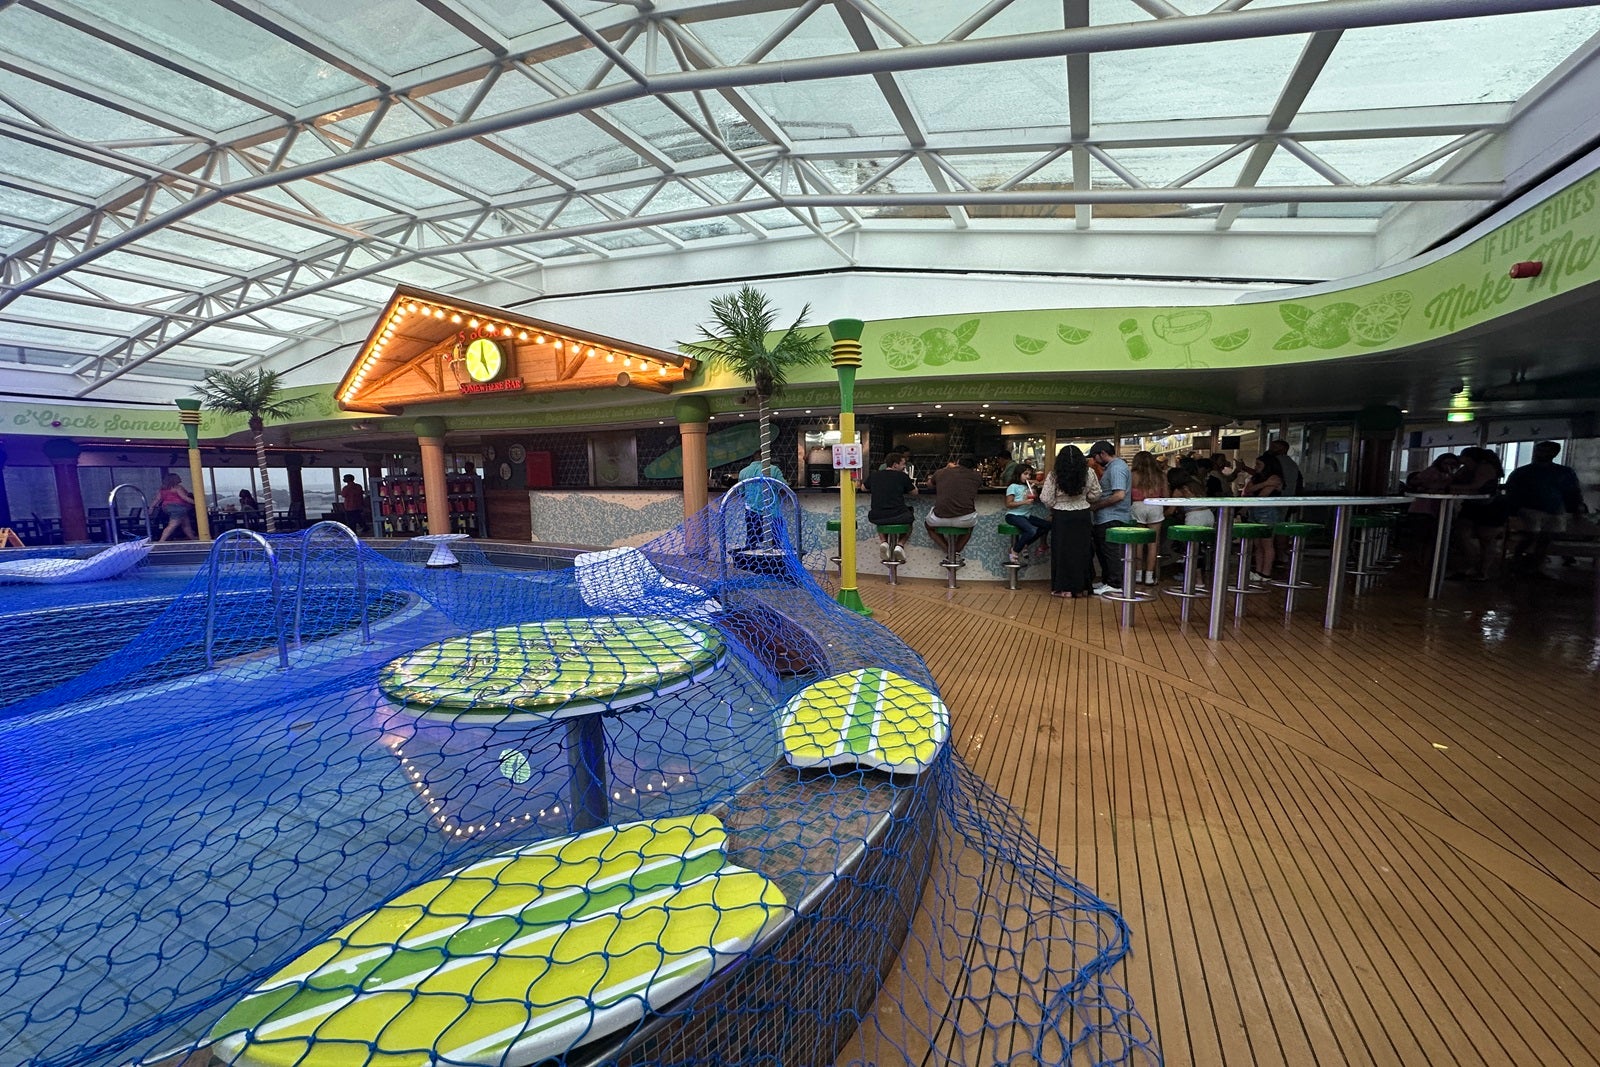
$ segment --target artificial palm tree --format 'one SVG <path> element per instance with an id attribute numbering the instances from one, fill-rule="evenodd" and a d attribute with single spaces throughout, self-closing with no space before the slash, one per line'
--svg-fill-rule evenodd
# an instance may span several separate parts
<path id="1" fill-rule="evenodd" d="M 703 339 L 695 345 L 709 354 L 708 363 L 713 370 L 724 370 L 750 384 L 758 407 L 759 431 L 759 455 L 764 468 L 770 461 L 770 419 L 767 403 L 784 389 L 789 368 L 829 362 L 831 347 L 819 333 L 801 331 L 811 308 L 807 304 L 792 325 L 769 348 L 767 341 L 777 314 L 767 295 L 747 284 L 737 291 L 711 299 L 712 322 L 699 327 Z"/>
<path id="2" fill-rule="evenodd" d="M 249 427 L 253 435 L 260 477 L 261 498 L 268 533 L 275 532 L 275 510 L 269 477 L 263 428 L 267 419 L 283 419 L 292 415 L 312 398 L 305 396 L 287 398 L 279 396 L 281 373 L 276 371 L 258 370 L 241 372 L 213 371 L 205 374 L 202 385 L 195 390 L 206 408 L 223 413 L 247 415 Z"/>

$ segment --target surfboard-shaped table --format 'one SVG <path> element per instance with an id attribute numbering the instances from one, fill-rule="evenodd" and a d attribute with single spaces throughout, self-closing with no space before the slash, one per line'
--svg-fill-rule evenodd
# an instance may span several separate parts
<path id="1" fill-rule="evenodd" d="M 560 618 L 486 630 L 420 648 L 389 663 L 379 674 L 379 689 L 400 712 L 426 719 L 476 725 L 566 723 L 572 811 L 578 830 L 598 825 L 608 819 L 605 740 L 601 716 L 684 688 L 713 674 L 726 660 L 726 645 L 716 628 L 692 621 L 655 617 Z"/>
<path id="2" fill-rule="evenodd" d="M 917 774 L 931 765 L 949 736 L 949 714 L 941 699 L 927 688 L 883 668 L 867 668 L 836 675 L 813 684 L 795 695 L 780 712 L 780 730 L 786 758 L 792 766 L 825 768 L 860 765 L 893 773 Z"/>
<path id="3" fill-rule="evenodd" d="M 790 911 L 780 889 L 760 874 L 726 861 L 727 832 L 717 817 L 702 815 L 636 822 L 554 839 L 489 858 L 418 886 L 354 921 L 280 970 L 229 1010 L 211 1031 L 215 1056 L 240 1067 L 404 1067 L 440 1064 L 526 1065 L 622 1029 L 688 992 L 744 954 Z"/>

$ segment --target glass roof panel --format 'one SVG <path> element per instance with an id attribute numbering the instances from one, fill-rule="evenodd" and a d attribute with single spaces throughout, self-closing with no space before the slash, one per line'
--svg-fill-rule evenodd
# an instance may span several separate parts
<path id="1" fill-rule="evenodd" d="M 134 251 L 117 250 L 102 255 L 96 262 L 108 269 L 120 271 L 136 277 L 147 277 L 154 280 L 176 282 L 188 289 L 200 289 L 216 285 L 227 280 L 228 275 L 202 270 L 183 264 L 175 263 L 149 255 L 142 255 Z"/>
<path id="2" fill-rule="evenodd" d="M 164 0 L 131 5 L 124 0 L 73 0 L 75 4 L 134 37 L 141 38 L 199 62 L 253 90 L 256 95 L 266 95 L 299 108 L 330 95 L 350 91 L 363 84 L 342 70 L 323 62 L 301 48 L 206 0 Z"/>
<path id="3" fill-rule="evenodd" d="M 1274 151 L 1256 184 L 1260 186 L 1326 186 L 1332 184 L 1285 148 L 1280 145 Z"/>
<path id="4" fill-rule="evenodd" d="M 390 210 L 331 188 L 324 180 L 302 179 L 279 188 L 258 190 L 250 195 L 254 198 L 283 206 L 289 210 L 303 213 L 313 209 L 334 222 L 349 225 L 393 214 Z"/>
<path id="5" fill-rule="evenodd" d="M 1382 108 L 1404 102 L 1407 106 L 1517 100 L 1588 38 L 1600 32 L 1600 8 L 1581 8 L 1346 31 L 1302 108 L 1307 111 Z"/>
<path id="6" fill-rule="evenodd" d="M 1183 145 L 1143 148 L 1109 148 L 1106 154 L 1130 173 L 1149 186 L 1168 186 L 1229 150 L 1227 145 Z M 1227 187 L 1236 183 L 1248 153 L 1241 152 L 1188 183 L 1200 187 Z"/>
<path id="7" fill-rule="evenodd" d="M 246 317 L 244 321 L 254 320 L 275 329 L 296 332 L 321 325 L 324 319 L 289 312 L 279 308 L 270 308 L 257 311 Z"/>
<path id="8" fill-rule="evenodd" d="M 54 127 L 69 136 L 88 141 L 101 141 L 171 137 L 171 130 L 136 118 L 7 70 L 0 69 L 0 95 L 38 115 L 46 116 Z M 121 153 L 154 162 L 184 151 L 193 151 L 193 145 L 175 144 L 120 148 Z M 12 108 L 3 108 L 9 113 L 17 114 Z"/>
<path id="9" fill-rule="evenodd" d="M 327 235 L 304 226 L 225 203 L 213 204 L 188 218 L 185 223 L 214 231 L 218 234 L 241 238 L 247 241 L 267 245 L 274 249 L 298 252 L 311 248 L 327 240 Z"/>
<path id="10" fill-rule="evenodd" d="M 527 189 L 548 183 L 533 169 L 475 142 L 464 141 L 410 153 L 406 158 L 418 165 L 479 192 L 492 195 Z"/>
<path id="11" fill-rule="evenodd" d="M 338 319 L 369 310 L 367 304 L 346 301 L 327 295 L 326 290 L 316 293 L 302 294 L 289 301 L 275 305 L 275 307 L 312 315 L 322 318 L 333 318 Z"/>
<path id="12" fill-rule="evenodd" d="M 65 201 L 39 195 L 9 186 L 0 181 L 0 214 L 26 221 L 44 223 L 52 222 L 74 210 L 73 205 Z"/>
<path id="13" fill-rule="evenodd" d="M 1313 152 L 1355 182 L 1368 185 L 1456 140 L 1453 136 L 1435 137 L 1377 138 L 1354 140 L 1309 140 L 1302 142 L 1303 147 Z M 1441 164 L 1442 160 L 1422 169 L 1417 175 L 1425 175 Z M 1415 175 L 1407 180 L 1418 180 Z"/>
<path id="14" fill-rule="evenodd" d="M 131 176 L 125 172 L 102 167 L 74 157 L 5 137 L 0 137 L 0 173 L 26 174 L 34 181 L 66 191 L 96 196 L 130 180 Z"/>
<path id="15" fill-rule="evenodd" d="M 627 131 L 641 135 L 659 152 L 675 161 L 683 161 L 721 155 L 703 137 L 659 101 L 652 99 L 639 99 L 600 109 L 600 113 L 618 123 Z M 704 119 L 691 110 L 702 123 Z"/>
<path id="16" fill-rule="evenodd" d="M 1177 46 L 1095 55 L 1091 64 L 1091 110 L 1095 123 L 1171 119 L 1267 115 L 1280 95 L 1308 39 L 1305 35 Z"/>
<path id="17" fill-rule="evenodd" d="M 229 243 L 220 238 L 231 234 L 226 230 L 219 231 L 215 240 L 193 227 L 185 226 L 182 230 L 174 229 L 156 231 L 146 235 L 129 247 L 136 251 L 165 252 L 189 260 L 212 264 L 236 274 L 258 269 L 279 260 L 279 256 Z"/>
<path id="18" fill-rule="evenodd" d="M 73 366 L 81 362 L 85 357 L 79 353 L 71 353 L 36 347 L 20 347 L 6 344 L 0 338 L 0 362 L 17 365 L 64 368 Z"/>
<path id="19" fill-rule="evenodd" d="M 320 0 L 255 0 L 261 6 L 283 15 L 299 33 L 314 28 L 316 33 L 363 64 L 392 78 L 426 65 L 474 50 L 472 43 L 420 4 L 407 4 L 400 10 L 389 0 L 342 0 L 334 5 Z"/>
<path id="20" fill-rule="evenodd" d="M 554 99 L 552 94 L 518 70 L 508 70 L 498 78 L 474 111 L 476 117 L 492 116 Z M 468 81 L 432 93 L 422 98 L 422 102 L 452 116 L 458 114 L 478 91 L 479 82 Z"/>
<path id="21" fill-rule="evenodd" d="M 527 152 L 534 158 L 551 166 L 562 175 L 579 178 L 629 171 L 642 165 L 640 158 L 592 123 L 576 115 L 565 116 L 504 132 L 497 137 Z"/>
<path id="22" fill-rule="evenodd" d="M 463 0 L 462 5 L 473 13 L 481 21 L 503 37 L 512 38 L 560 24 L 562 19 L 543 5 L 528 3 L 524 0 Z M 601 7 L 611 5 L 591 5 Z"/>
<path id="23" fill-rule="evenodd" d="M 336 295 L 346 296 L 366 301 L 369 305 L 378 306 L 386 302 L 391 294 L 393 287 L 368 280 L 358 279 L 330 287 L 326 292 Z"/>
<path id="24" fill-rule="evenodd" d="M 60 293 L 77 296 L 88 295 L 97 296 L 131 305 L 172 299 L 181 294 L 181 290 L 112 276 L 95 270 L 92 266 L 67 278 L 56 278 L 37 286 L 35 291 Z"/>
<path id="25" fill-rule="evenodd" d="M 776 120 L 791 139 L 800 142 L 902 133 L 901 126 L 870 76 L 853 76 L 821 81 L 799 82 L 750 87 L 747 94 Z"/>
<path id="26" fill-rule="evenodd" d="M 418 176 L 405 170 L 403 158 L 395 163 L 377 161 L 341 169 L 336 173 L 343 183 L 410 209 L 429 208 L 462 201 L 461 195 L 439 183 Z"/>
<path id="27" fill-rule="evenodd" d="M 198 128 L 219 131 L 262 116 L 263 112 L 234 97 L 24 7 L 15 5 L 0 10 L 0 40 L 5 40 L 7 50 L 66 76 L 68 80 L 82 82 L 190 122 L 203 115 L 206 123 L 193 123 Z"/>
<path id="28" fill-rule="evenodd" d="M 208 327 L 194 336 L 192 340 L 198 343 L 241 349 L 252 352 L 262 352 L 281 344 L 284 339 L 278 336 L 230 328 L 224 325 L 214 325 Z"/>
<path id="29" fill-rule="evenodd" d="M 803 226 L 806 222 L 794 213 L 785 209 L 773 209 L 750 213 L 747 217 L 765 229 L 771 231 Z"/>
<path id="30" fill-rule="evenodd" d="M 724 63 L 737 64 L 772 34 L 793 14 L 793 9 L 785 5 L 774 5 L 771 9 L 751 11 L 737 18 L 709 19 L 692 23 L 686 28 Z M 855 51 L 848 33 L 830 4 L 818 10 L 768 54 L 768 58 L 786 58 L 847 53 Z"/>
<path id="31" fill-rule="evenodd" d="M 917 109 L 928 132 L 1005 129 L 1017 126 L 1042 126 L 1065 125 L 1068 121 L 1068 95 L 1065 63 L 1059 60 L 1032 60 L 962 68 L 942 68 L 899 74 L 898 80 Z"/>
<path id="32" fill-rule="evenodd" d="M 995 189 L 1040 159 L 1042 153 L 1037 152 L 1022 153 L 986 154 L 948 154 L 945 160 L 975 186 L 981 189 Z M 1042 179 L 1037 172 L 1025 180 L 1029 184 L 1038 184 Z M 1059 163 L 1066 159 L 1070 175 L 1070 153 L 1055 161 Z"/>
<path id="33" fill-rule="evenodd" d="M 65 326 L 79 325 L 103 327 L 121 330 L 138 330 L 154 321 L 151 315 L 54 300 L 37 296 L 20 296 L 13 300 L 8 310 L 15 312 L 18 316 L 39 319 L 56 320 Z"/>
<path id="34" fill-rule="evenodd" d="M 15 245 L 20 244 L 24 239 L 36 236 L 33 231 L 19 229 L 4 225 L 0 225 L 0 249 L 8 249 Z"/>
<path id="35" fill-rule="evenodd" d="M 646 232 L 635 231 L 594 235 L 587 239 L 607 250 L 619 250 L 629 248 L 640 248 L 654 245 L 660 247 L 663 243 Z"/>
<path id="36" fill-rule="evenodd" d="M 680 239 L 694 241 L 717 237 L 721 237 L 746 232 L 730 219 L 709 219 L 692 222 L 671 224 L 664 228 Z"/>
<path id="37" fill-rule="evenodd" d="M 57 350 L 96 354 L 106 351 L 120 342 L 119 338 L 70 330 L 65 328 L 53 328 L 16 323 L 0 318 L 0 342 L 23 345 L 49 347 Z"/>
<path id="38" fill-rule="evenodd" d="M 372 276 L 373 280 L 391 284 L 407 284 L 430 289 L 448 289 L 461 284 L 465 280 L 463 274 L 457 271 L 442 269 L 437 260 L 431 260 L 426 263 L 418 262 L 391 265 L 385 268 L 381 274 Z"/>

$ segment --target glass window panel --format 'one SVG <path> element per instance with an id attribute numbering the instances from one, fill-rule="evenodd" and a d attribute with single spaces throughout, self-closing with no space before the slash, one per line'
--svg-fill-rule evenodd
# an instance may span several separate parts
<path id="1" fill-rule="evenodd" d="M 433 128 L 422 116 L 402 105 L 396 105 L 385 112 L 371 136 L 371 142 L 377 144 L 385 143 L 425 133 Z M 372 117 L 371 113 L 357 112 L 331 125 L 331 135 L 341 135 L 352 141 L 360 137 L 367 128 Z"/>
<path id="2" fill-rule="evenodd" d="M 788 210 L 774 209 L 750 213 L 747 217 L 769 231 L 781 230 L 805 225 L 805 221 Z"/>
<path id="3" fill-rule="evenodd" d="M 927 171 L 927 165 L 920 159 L 914 157 L 907 160 L 873 185 L 867 193 L 900 193 L 933 192 L 936 188 Z M 865 180 L 879 169 L 869 165 L 862 168 L 866 173 Z"/>
<path id="4" fill-rule="evenodd" d="M 262 352 L 283 344 L 283 339 L 272 335 L 255 333 L 231 328 L 221 325 L 207 327 L 192 339 L 201 345 L 213 345 L 241 349 L 251 352 Z"/>
<path id="5" fill-rule="evenodd" d="M 116 250 L 100 256 L 96 262 L 106 268 L 139 277 L 147 277 L 154 280 L 176 282 L 188 289 L 206 288 L 227 280 L 227 275 L 201 270 L 182 264 L 165 261 L 150 255 L 142 255 L 130 250 Z"/>
<path id="6" fill-rule="evenodd" d="M 0 215 L 8 215 L 22 220 L 44 223 L 52 222 L 76 209 L 69 203 L 7 186 L 0 182 Z"/>
<path id="7" fill-rule="evenodd" d="M 1273 153 L 1256 184 L 1260 186 L 1328 186 L 1330 182 L 1280 145 Z"/>
<path id="8" fill-rule="evenodd" d="M 679 238 L 690 241 L 695 241 L 715 237 L 721 237 L 745 232 L 732 221 L 725 219 L 710 219 L 693 222 L 668 225 L 666 229 Z"/>
<path id="9" fill-rule="evenodd" d="M 628 171 L 641 166 L 643 162 L 637 155 L 590 122 L 575 115 L 561 117 L 497 134 L 502 140 L 529 153 L 533 158 L 550 165 L 557 172 L 568 177 L 581 178 Z"/>
<path id="10" fill-rule="evenodd" d="M 36 114 L 47 115 L 54 126 L 70 136 L 89 141 L 101 141 L 172 136 L 173 131 L 141 120 L 40 82 L 0 69 L 0 93 Z M 146 159 L 164 158 L 180 151 L 194 151 L 192 144 L 119 150 Z"/>
<path id="11" fill-rule="evenodd" d="M 256 0 L 261 5 L 315 32 L 366 65 L 392 78 L 432 63 L 473 50 L 473 44 L 419 4 L 398 8 L 389 0 L 343 0 L 335 5 L 318 0 Z"/>
<path id="12" fill-rule="evenodd" d="M 91 196 L 97 196 L 134 179 L 129 174 L 99 166 L 64 154 L 0 136 L 0 173 L 25 175 L 42 185 Z"/>
<path id="13" fill-rule="evenodd" d="M 202 63 L 260 94 L 300 107 L 333 94 L 349 92 L 362 84 L 344 71 L 320 61 L 303 49 L 206 0 L 163 0 L 159 3 L 128 4 L 125 0 L 76 0 L 76 5 L 127 32 Z"/>
<path id="14" fill-rule="evenodd" d="M 71 277 L 54 279 L 40 285 L 38 290 L 81 296 L 88 290 L 90 294 L 129 304 L 168 300 L 183 294 L 183 289 L 164 287 L 113 277 L 97 272 L 92 264 L 72 273 Z"/>
<path id="15" fill-rule="evenodd" d="M 776 4 L 773 9 L 746 12 L 735 18 L 710 19 L 695 22 L 690 29 L 724 63 L 738 63 L 782 25 L 793 12 L 792 7 Z M 814 14 L 768 57 L 793 58 L 799 56 L 842 53 L 854 50 L 849 37 L 836 13 L 829 6 Z"/>
<path id="16" fill-rule="evenodd" d="M 403 169 L 404 157 L 395 164 L 384 162 L 372 162 L 341 169 L 337 173 L 338 178 L 344 183 L 389 201 L 412 208 L 436 207 L 463 200 L 461 195 L 436 182 L 427 180 Z"/>
<path id="17" fill-rule="evenodd" d="M 553 100 L 553 95 L 518 71 L 510 70 L 499 77 L 474 112 L 474 117 L 487 117 Z M 478 90 L 479 82 L 470 81 L 431 94 L 423 99 L 425 103 L 449 115 L 457 115 Z"/>
<path id="18" fill-rule="evenodd" d="M 488 194 L 502 194 L 532 187 L 540 183 L 541 179 L 532 169 L 484 146 L 473 142 L 460 142 L 410 153 L 407 158 L 469 188 Z"/>
<path id="19" fill-rule="evenodd" d="M 1223 153 L 1228 145 L 1195 145 L 1142 148 L 1115 148 L 1107 150 L 1107 154 L 1126 170 L 1149 186 L 1168 185 Z M 1200 187 L 1222 187 L 1235 185 L 1248 152 L 1242 152 L 1195 179 L 1191 184 Z"/>
<path id="20" fill-rule="evenodd" d="M 677 182 L 670 182 L 653 197 L 646 208 L 646 214 L 652 216 L 689 208 L 698 208 L 706 206 L 707 200 L 694 191 Z M 563 222 L 567 221 L 568 214 L 564 213 L 562 217 Z"/>
<path id="21" fill-rule="evenodd" d="M 275 329 L 297 332 L 320 327 L 325 322 L 321 318 L 287 312 L 278 307 L 253 312 L 248 318 L 258 321 L 262 324 Z"/>
<path id="22" fill-rule="evenodd" d="M 431 262 L 443 267 L 493 273 L 504 276 L 529 269 L 534 265 L 527 257 L 533 255 L 528 246 L 518 246 L 515 250 L 503 249 L 485 249 L 472 252 L 470 256 L 460 253 L 445 253 L 432 258 Z"/>
<path id="23" fill-rule="evenodd" d="M 512 38 L 560 24 L 562 20 L 543 5 L 531 4 L 523 0 L 463 0 L 463 5 L 501 36 Z M 594 5 L 603 8 L 613 5 Z"/>
<path id="24" fill-rule="evenodd" d="M 1019 125 L 1032 126 L 1065 125 L 1068 121 L 1068 97 L 1065 63 L 1059 60 L 1033 60 L 1016 62 L 916 71 L 898 74 L 899 82 L 916 107 L 926 128 L 933 133 L 1014 128 Z"/>
<path id="25" fill-rule="evenodd" d="M 641 99 L 600 109 L 602 114 L 618 123 L 626 130 L 640 135 L 661 153 L 676 161 L 681 161 L 719 155 L 718 151 L 674 113 L 658 101 L 651 99 Z"/>
<path id="26" fill-rule="evenodd" d="M 0 319 L 0 343 L 51 348 L 61 351 L 77 351 L 87 353 L 98 353 L 108 350 L 116 344 L 118 339 L 95 334 L 78 332 L 65 328 L 55 328 L 20 324 Z"/>
<path id="27" fill-rule="evenodd" d="M 327 292 L 337 295 L 345 295 L 379 305 L 387 301 L 392 294 L 392 286 L 387 286 L 371 281 L 358 279 L 330 287 Z"/>
<path id="28" fill-rule="evenodd" d="M 588 238 L 594 243 L 608 250 L 617 250 L 662 245 L 660 241 L 646 233 L 638 231 L 630 231 L 619 233 L 599 234 Z"/>
<path id="29" fill-rule="evenodd" d="M 1383 138 L 1336 141 L 1310 140 L 1302 142 L 1305 147 L 1319 156 L 1355 182 L 1365 184 L 1374 182 L 1456 139 L 1450 136 L 1435 137 Z M 1429 165 L 1407 180 L 1418 180 L 1443 164 L 1442 160 Z"/>
<path id="30" fill-rule="evenodd" d="M 0 35 L 9 50 L 65 75 L 189 121 L 204 119 L 196 125 L 212 131 L 220 131 L 264 115 L 259 110 L 238 99 L 21 6 L 12 6 L 0 13 Z"/>
<path id="31" fill-rule="evenodd" d="M 350 196 L 331 188 L 320 180 L 302 179 L 279 189 L 258 190 L 250 195 L 276 203 L 290 210 L 305 213 L 308 205 L 333 222 L 350 225 L 391 214 L 392 210 Z"/>
<path id="32" fill-rule="evenodd" d="M 77 324 L 129 331 L 141 329 L 154 321 L 152 317 L 119 310 L 58 301 L 32 296 L 19 296 L 9 306 L 17 315 L 36 319 L 55 320 L 66 326 Z"/>
<path id="33" fill-rule="evenodd" d="M 1307 36 L 1292 36 L 1146 49 L 1096 55 L 1091 65 L 1092 106 L 1095 123 L 1225 116 L 1249 116 L 1269 114 L 1302 52 Z"/>
<path id="34" fill-rule="evenodd" d="M 773 116 L 791 139 L 800 142 L 828 139 L 897 134 L 902 133 L 900 125 L 870 76 L 854 76 L 813 82 L 802 82 L 750 87 L 747 92 L 769 115 Z"/>
<path id="35" fill-rule="evenodd" d="M 218 267 L 231 269 L 235 274 L 260 268 L 277 261 L 279 257 L 216 240 L 210 240 L 198 233 L 173 230 L 159 230 L 145 236 L 131 246 L 135 250 L 163 251 Z M 219 236 L 230 233 L 226 229 L 218 229 Z"/>
<path id="36" fill-rule="evenodd" d="M 1040 158 L 1041 153 L 1031 152 L 1024 154 L 952 154 L 945 157 L 947 163 L 951 165 L 971 183 L 981 189 L 993 189 L 1007 181 Z M 1036 174 L 1028 179 L 1028 183 L 1036 183 L 1041 180 Z M 1069 158 L 1064 155 L 1058 163 Z M 1067 168 L 1070 175 L 1070 161 Z"/>
<path id="37" fill-rule="evenodd" d="M 35 347 L 20 347 L 6 344 L 0 338 L 0 363 L 19 366 L 63 368 L 73 366 L 82 361 L 84 357 L 81 353 L 71 353 Z"/>
<path id="38" fill-rule="evenodd" d="M 2 225 L 0 225 L 0 248 L 9 249 L 20 244 L 26 239 L 36 236 L 33 232 Z"/>
<path id="39" fill-rule="evenodd" d="M 462 284 L 464 280 L 463 275 L 457 271 L 442 269 L 422 263 L 412 263 L 389 266 L 379 275 L 374 276 L 374 280 L 396 284 L 408 284 L 429 289 L 445 289 Z"/>
<path id="40" fill-rule="evenodd" d="M 196 226 L 286 251 L 301 252 L 327 241 L 328 235 L 285 220 L 261 214 L 226 203 L 221 203 L 204 208 L 186 221 Z M 253 265 L 262 265 L 273 258 L 239 249 L 224 253 L 209 248 L 202 254 L 207 258 L 216 257 L 218 261 L 232 265 L 244 263 L 241 254 L 250 255 Z"/>
<path id="41" fill-rule="evenodd" d="M 1591 36 L 1600 31 L 1600 10 L 1590 7 L 1346 31 L 1304 104 L 1305 111 L 1360 109 L 1492 101 L 1515 101 Z"/>
<path id="42" fill-rule="evenodd" d="M 343 301 L 328 295 L 324 292 L 297 295 L 294 299 L 278 305 L 278 307 L 323 318 L 340 318 L 368 310 L 366 304 Z"/>

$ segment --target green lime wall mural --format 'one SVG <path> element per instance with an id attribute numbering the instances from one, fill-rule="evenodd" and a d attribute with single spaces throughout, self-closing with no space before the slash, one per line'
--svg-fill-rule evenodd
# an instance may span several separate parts
<path id="1" fill-rule="evenodd" d="M 912 375 L 922 378 L 1074 371 L 1111 371 L 1249 367 L 1365 355 L 1439 339 L 1585 284 L 1600 283 L 1600 174 L 1591 174 L 1461 249 L 1396 277 L 1317 296 L 1202 307 L 1162 308 L 1089 308 L 971 313 L 869 322 L 863 338 L 863 381 Z M 1511 279 L 1509 265 L 1522 260 L 1542 260 L 1544 271 L 1533 279 Z M 808 371 L 802 381 L 823 381 L 825 371 Z M 712 380 L 699 388 L 722 389 L 726 383 Z"/>

